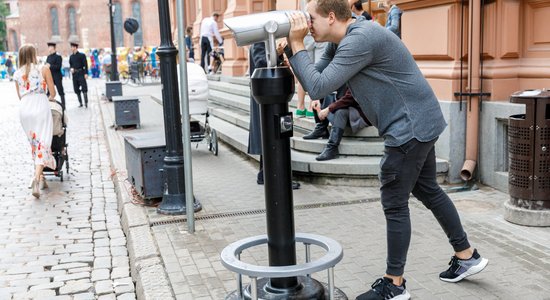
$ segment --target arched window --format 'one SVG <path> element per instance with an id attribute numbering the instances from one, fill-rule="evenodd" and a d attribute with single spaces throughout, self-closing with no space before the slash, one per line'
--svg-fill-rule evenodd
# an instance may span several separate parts
<path id="1" fill-rule="evenodd" d="M 115 42 L 117 47 L 119 47 L 124 46 L 123 41 L 123 31 L 122 10 L 121 3 L 117 2 L 113 3 L 114 11 L 113 18 L 113 22 L 115 34 Z"/>
<path id="2" fill-rule="evenodd" d="M 136 1 L 132 3 L 132 14 L 133 18 L 137 20 L 139 25 L 139 29 L 135 32 L 133 36 L 134 38 L 134 46 L 143 46 L 143 33 L 142 28 L 141 11 L 140 2 Z"/>
<path id="3" fill-rule="evenodd" d="M 76 18 L 76 9 L 72 6 L 68 8 L 68 12 L 69 30 L 69 34 L 72 36 L 77 35 Z"/>
<path id="4" fill-rule="evenodd" d="M 51 7 L 50 10 L 51 26 L 51 30 L 52 36 L 59 36 L 59 25 L 58 12 L 57 7 Z"/>
<path id="5" fill-rule="evenodd" d="M 18 37 L 16 31 L 12 30 L 10 30 L 10 32 L 12 43 L 12 51 L 18 51 L 19 47 L 19 42 Z"/>

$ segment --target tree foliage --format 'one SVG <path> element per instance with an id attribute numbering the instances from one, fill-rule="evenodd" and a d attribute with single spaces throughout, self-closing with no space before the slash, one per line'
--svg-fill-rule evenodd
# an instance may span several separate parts
<path id="1" fill-rule="evenodd" d="M 7 33 L 6 18 L 10 13 L 10 11 L 6 3 L 2 1 L 0 4 L 0 51 L 6 51 L 7 41 Z"/>

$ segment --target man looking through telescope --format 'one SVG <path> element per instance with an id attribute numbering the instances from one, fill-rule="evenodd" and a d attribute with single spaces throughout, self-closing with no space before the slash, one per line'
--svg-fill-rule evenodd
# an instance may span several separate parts
<path id="1" fill-rule="evenodd" d="M 313 99 L 317 99 L 346 84 L 368 119 L 378 128 L 380 136 L 384 138 L 385 148 L 380 166 L 381 202 L 386 219 L 387 251 L 387 264 L 386 273 L 372 285 L 372 289 L 361 295 L 356 299 L 409 299 L 410 295 L 406 289 L 403 276 L 411 234 L 410 216 L 408 204 L 410 192 L 431 210 L 446 234 L 455 252 L 448 269 L 438 276 L 442 281 L 457 282 L 484 269 L 488 261 L 470 246 L 455 206 L 436 181 L 435 141 L 447 126 L 437 99 L 406 47 L 396 35 L 373 22 L 352 18 L 348 0 L 313 0 L 308 3 L 307 10 L 310 16 L 309 22 L 301 11 L 289 13 L 290 30 L 286 52 L 295 75 Z M 303 38 L 309 31 L 316 42 L 330 42 L 321 61 L 314 65 L 304 50 Z"/>

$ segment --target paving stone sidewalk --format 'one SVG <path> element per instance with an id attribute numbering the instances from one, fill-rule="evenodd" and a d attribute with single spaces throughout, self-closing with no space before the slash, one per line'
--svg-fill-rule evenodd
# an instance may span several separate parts
<path id="1" fill-rule="evenodd" d="M 130 203 L 128 184 L 119 184 L 119 195 L 123 200 L 123 230 L 137 230 L 151 253 L 147 256 L 147 250 L 129 245 L 131 261 L 138 262 L 137 266 L 131 263 L 139 298 L 154 299 L 151 282 L 162 283 L 158 288 L 168 297 L 179 299 L 222 299 L 236 288 L 235 275 L 222 266 L 219 255 L 223 248 L 236 240 L 266 233 L 263 188 L 255 183 L 257 164 L 220 143 L 219 156 L 215 157 L 202 145 L 192 146 L 194 193 L 205 209 L 196 214 L 196 232 L 190 235 L 182 216 L 172 217 L 157 215 L 155 208 L 140 207 Z M 414 299 L 550 299 L 550 229 L 519 226 L 503 221 L 503 204 L 509 195 L 480 185 L 478 190 L 450 194 L 460 213 L 471 242 L 490 262 L 488 268 L 476 276 L 456 284 L 444 283 L 438 279 L 438 273 L 447 268 L 452 252 L 444 234 L 434 218 L 419 202 L 411 198 L 410 205 L 413 233 L 406 271 L 407 286 Z M 344 258 L 335 268 L 336 284 L 351 299 L 365 291 L 376 278 L 382 275 L 385 268 L 385 223 L 376 188 L 319 186 L 305 183 L 294 194 L 296 231 L 323 235 L 337 240 L 344 247 Z M 159 95 L 158 86 L 144 87 L 124 86 L 124 95 L 139 96 L 140 102 L 141 129 L 116 131 L 109 129 L 113 122 L 113 104 L 105 101 L 100 105 L 109 142 L 113 164 L 120 183 L 125 181 L 123 136 L 132 132 L 162 130 L 162 108 L 150 95 Z M 267 249 L 258 247 L 243 253 L 243 261 L 267 266 Z M 325 272 L 312 275 L 316 279 L 326 282 Z M 298 247 L 298 260 L 303 261 L 303 249 Z M 313 251 L 314 257 L 321 255 L 321 251 Z M 155 266 L 149 272 L 143 266 Z M 147 259 L 154 260 L 148 264 L 143 264 Z"/>
<path id="2" fill-rule="evenodd" d="M 0 137 L 3 153 L 0 159 L 2 170 L 0 174 L 0 299 L 111 299 L 128 300 L 136 298 L 134 284 L 130 275 L 128 251 L 117 208 L 117 199 L 111 175 L 111 168 L 104 135 L 103 125 L 98 118 L 97 94 L 90 92 L 90 108 L 77 108 L 76 95 L 72 92 L 71 81 L 64 81 L 67 95 L 67 113 L 69 120 L 67 136 L 70 170 L 64 175 L 64 183 L 54 177 L 48 177 L 49 188 L 43 191 L 39 200 L 34 199 L 28 186 L 34 172 L 29 145 L 19 122 L 19 102 L 12 82 L 0 82 L 0 91 L 3 96 L 0 102 Z M 91 88 L 100 81 L 88 80 Z"/>

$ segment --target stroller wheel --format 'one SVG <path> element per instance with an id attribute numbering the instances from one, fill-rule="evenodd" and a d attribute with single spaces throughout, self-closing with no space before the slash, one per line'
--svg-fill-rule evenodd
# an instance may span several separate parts
<path id="1" fill-rule="evenodd" d="M 218 145 L 217 134 L 216 130 L 212 129 L 210 134 L 209 151 L 211 151 L 216 157 L 218 154 Z"/>
<path id="2" fill-rule="evenodd" d="M 63 171 L 61 171 L 63 170 L 59 171 L 58 176 L 60 177 L 60 181 L 63 182 Z"/>
<path id="3" fill-rule="evenodd" d="M 66 172 L 69 173 L 69 158 L 68 153 L 65 158 Z"/>

